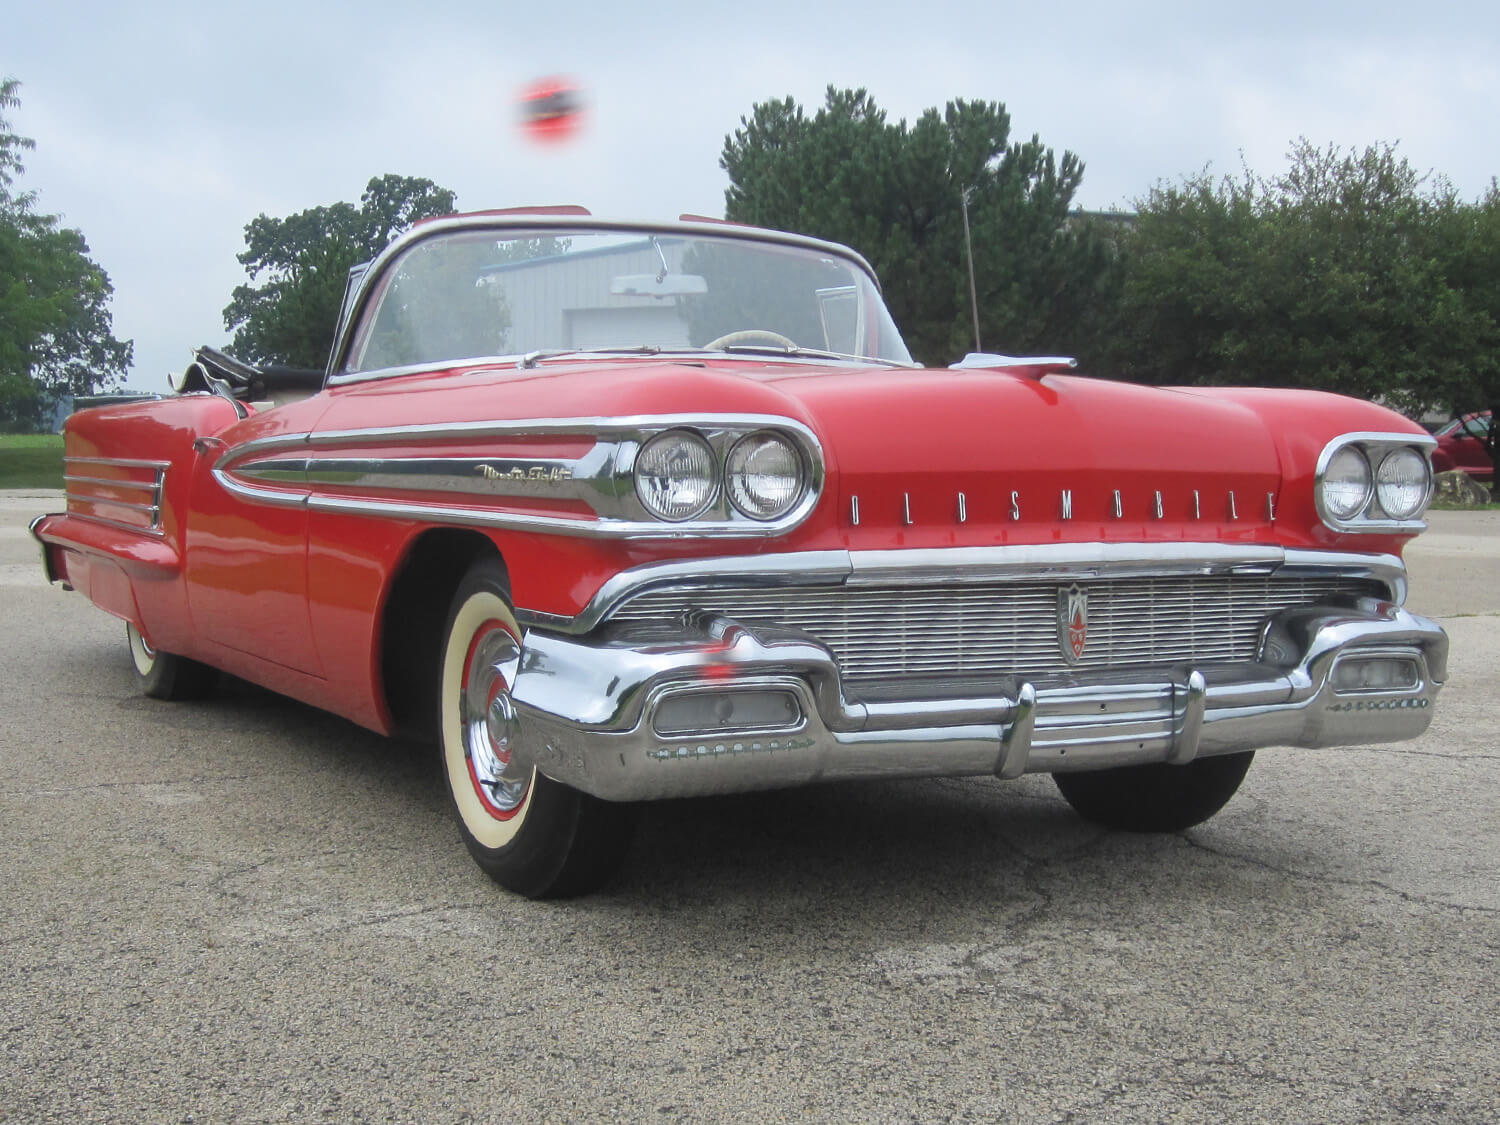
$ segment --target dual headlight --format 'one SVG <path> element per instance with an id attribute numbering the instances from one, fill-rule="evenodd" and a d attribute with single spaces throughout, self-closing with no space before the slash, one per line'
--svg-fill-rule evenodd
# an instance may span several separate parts
<path id="1" fill-rule="evenodd" d="M 807 486 L 807 469 L 797 448 L 787 437 L 770 430 L 755 431 L 736 439 L 721 459 L 707 440 L 691 430 L 670 430 L 644 443 L 635 460 L 635 491 L 642 506 L 656 519 L 673 522 L 692 520 L 711 510 L 723 495 L 740 515 L 755 521 L 773 521 L 789 513 L 802 498 Z"/>
<path id="2" fill-rule="evenodd" d="M 1324 456 L 1317 487 L 1320 512 L 1331 527 L 1341 531 L 1388 530 L 1391 523 L 1405 523 L 1420 518 L 1430 499 L 1433 478 L 1427 457 L 1417 446 L 1394 434 L 1390 439 L 1344 440 L 1329 447 Z"/>

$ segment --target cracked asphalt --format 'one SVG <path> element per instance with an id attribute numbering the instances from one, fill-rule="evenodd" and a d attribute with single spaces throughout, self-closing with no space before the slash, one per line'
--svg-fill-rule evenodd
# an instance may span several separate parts
<path id="1" fill-rule="evenodd" d="M 1500 610 L 1500 512 L 1442 513 L 1411 553 L 1413 608 L 1439 616 L 1452 635 L 1451 681 L 1423 740 L 1373 749 L 1262 751 L 1237 798 L 1207 826 L 1159 839 L 1104 832 L 1077 821 L 1046 778 L 860 784 L 652 806 L 619 882 L 588 900 L 537 904 L 501 892 L 470 863 L 449 820 L 436 773 L 423 753 L 236 681 L 205 704 L 159 704 L 136 694 L 121 625 L 73 594 L 45 586 L 25 520 L 60 505 L 55 494 L 0 494 L 0 869 L 5 905 L 0 915 L 0 1122 L 423 1121 L 624 1119 L 1107 1122 L 1494 1122 L 1500 1115 L 1500 751 L 1495 742 Z"/>

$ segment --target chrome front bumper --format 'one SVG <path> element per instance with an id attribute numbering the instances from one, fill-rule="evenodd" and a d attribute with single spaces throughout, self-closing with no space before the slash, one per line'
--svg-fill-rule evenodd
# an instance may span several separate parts
<path id="1" fill-rule="evenodd" d="M 1278 745 L 1320 747 L 1398 741 L 1420 736 L 1431 720 L 1431 706 L 1446 675 L 1447 638 L 1439 625 L 1388 603 L 1364 600 L 1356 607 L 1302 608 L 1279 615 L 1271 626 L 1281 640 L 1281 662 L 1162 668 L 1039 686 L 1019 677 L 993 684 L 983 697 L 956 691 L 941 698 L 851 699 L 830 651 L 802 633 L 749 628 L 720 616 L 689 623 L 671 640 L 594 639 L 530 630 L 513 693 L 521 723 L 518 750 L 549 776 L 603 799 L 637 800 L 759 790 L 834 779 L 985 775 L 1015 778 L 1025 773 L 1087 770 L 1157 762 L 1186 763 L 1200 757 Z M 780 691 L 795 698 L 800 716 L 775 728 L 661 736 L 656 723 L 664 703 L 685 692 Z M 1415 681 L 1399 688 L 1336 690 L 1334 669 L 1351 657 L 1410 661 Z"/>

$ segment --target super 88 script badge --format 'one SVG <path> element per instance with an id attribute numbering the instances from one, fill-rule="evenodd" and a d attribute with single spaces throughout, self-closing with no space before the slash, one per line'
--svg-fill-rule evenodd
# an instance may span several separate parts
<path id="1" fill-rule="evenodd" d="M 1088 590 L 1076 584 L 1058 590 L 1058 631 L 1061 654 L 1068 664 L 1076 664 L 1083 656 L 1087 642 L 1088 618 Z"/>

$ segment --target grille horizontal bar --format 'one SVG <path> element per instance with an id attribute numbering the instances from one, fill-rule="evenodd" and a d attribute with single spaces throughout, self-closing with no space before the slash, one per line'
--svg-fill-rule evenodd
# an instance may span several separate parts
<path id="1" fill-rule="evenodd" d="M 1261 631 L 1268 617 L 1289 608 L 1363 596 L 1387 597 L 1386 587 L 1376 581 L 1339 576 L 1217 575 L 1182 577 L 1132 577 L 1081 582 L 1088 594 L 1087 642 L 1083 656 L 1071 667 L 1062 656 L 1058 623 L 1058 583 L 1000 582 L 932 587 L 889 585 L 775 588 L 734 586 L 644 592 L 616 608 L 610 622 L 670 628 L 688 611 L 706 611 L 749 623 L 775 623 L 805 631 L 834 651 L 845 678 L 856 683 L 906 677 L 1045 675 L 1189 662 L 1240 662 L 1254 659 Z"/>

